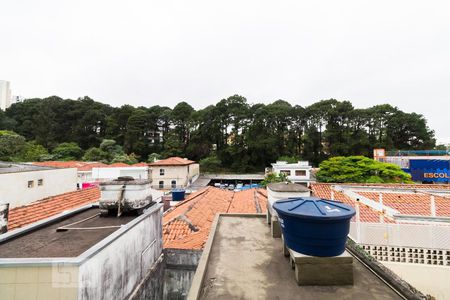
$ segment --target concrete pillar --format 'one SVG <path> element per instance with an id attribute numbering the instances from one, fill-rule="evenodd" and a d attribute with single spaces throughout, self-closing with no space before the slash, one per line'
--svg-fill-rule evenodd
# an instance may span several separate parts
<path id="1" fill-rule="evenodd" d="M 356 232 L 357 230 L 356 237 L 357 241 L 354 242 L 359 243 L 360 243 L 361 238 L 360 235 L 361 235 L 360 228 L 360 214 L 359 199 L 357 199 L 357 201 L 355 205 L 356 217 Z"/>
<path id="2" fill-rule="evenodd" d="M 431 215 L 432 217 L 436 217 L 436 213 L 435 196 L 433 195 L 431 195 L 430 200 L 430 207 Z"/>
<path id="3" fill-rule="evenodd" d="M 271 233 L 273 238 L 281 238 L 281 228 L 280 223 L 278 217 L 274 216 L 272 216 L 271 221 Z"/>
<path id="4" fill-rule="evenodd" d="M 380 191 L 379 195 L 380 211 L 380 216 L 379 214 L 380 219 L 380 223 L 384 223 L 384 217 L 383 200 L 383 195 Z"/>

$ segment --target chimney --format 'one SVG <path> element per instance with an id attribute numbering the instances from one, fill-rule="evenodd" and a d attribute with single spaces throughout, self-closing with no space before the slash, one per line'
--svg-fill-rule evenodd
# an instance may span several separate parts
<path id="1" fill-rule="evenodd" d="M 171 206 L 171 203 L 172 197 L 167 195 L 162 197 L 163 201 L 163 211 L 164 211 L 168 210 Z"/>
<path id="2" fill-rule="evenodd" d="M 0 203 L 0 234 L 6 233 L 8 229 L 8 219 L 9 207 L 9 203 Z"/>

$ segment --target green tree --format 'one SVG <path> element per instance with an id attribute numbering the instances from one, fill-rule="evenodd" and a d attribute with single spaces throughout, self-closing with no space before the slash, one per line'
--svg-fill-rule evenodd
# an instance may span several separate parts
<path id="1" fill-rule="evenodd" d="M 200 167 L 203 172 L 217 172 L 221 170 L 221 162 L 217 157 L 216 155 L 212 155 L 210 156 L 205 158 L 199 161 Z"/>
<path id="2" fill-rule="evenodd" d="M 53 154 L 55 159 L 59 160 L 63 160 L 67 161 L 72 160 L 76 160 L 80 159 L 83 155 L 83 150 L 76 143 L 72 142 L 68 143 L 63 143 L 59 144 L 56 148 L 53 149 L 52 154 Z"/>
<path id="3" fill-rule="evenodd" d="M 157 160 L 161 159 L 161 155 L 157 153 L 151 153 L 148 157 L 147 162 L 151 163 L 156 161 Z"/>
<path id="4" fill-rule="evenodd" d="M 11 161 L 15 160 L 15 157 L 19 156 L 21 152 L 25 149 L 26 143 L 24 137 L 12 131 L 0 130 L 0 160 L 5 161 Z"/>
<path id="5" fill-rule="evenodd" d="M 266 174 L 266 175 L 263 181 L 260 182 L 261 186 L 265 188 L 268 184 L 272 183 L 285 182 L 291 182 L 287 179 L 287 175 L 283 173 L 272 173 L 273 172 Z"/>
<path id="6" fill-rule="evenodd" d="M 89 148 L 84 154 L 82 158 L 83 161 L 90 161 L 105 162 L 105 163 L 109 162 L 108 156 L 109 157 L 108 153 L 100 149 L 101 148 L 91 147 L 93 148 Z"/>
<path id="7" fill-rule="evenodd" d="M 118 154 L 113 158 L 111 162 L 114 163 L 122 162 L 123 163 L 130 164 L 134 164 L 138 162 L 137 156 L 134 154 L 133 153 L 129 155 L 128 155 L 124 153 L 122 154 Z"/>
<path id="8" fill-rule="evenodd" d="M 333 157 L 321 163 L 319 172 L 317 172 L 316 177 L 319 182 L 342 183 L 411 183 L 411 176 L 403 171 L 397 165 L 379 162 L 369 158 L 361 156 L 354 156 L 344 157 L 340 156 L 338 157 Z"/>
<path id="9" fill-rule="evenodd" d="M 27 142 L 18 157 L 17 160 L 27 162 L 40 161 L 48 155 L 49 155 L 48 150 L 43 146 L 33 141 L 31 142 Z"/>

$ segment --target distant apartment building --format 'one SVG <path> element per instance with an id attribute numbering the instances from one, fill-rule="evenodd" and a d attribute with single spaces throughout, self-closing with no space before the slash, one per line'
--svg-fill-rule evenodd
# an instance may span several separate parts
<path id="1" fill-rule="evenodd" d="M 1 110 L 5 110 L 10 107 L 11 103 L 11 95 L 10 84 L 8 81 L 0 80 L 0 108 Z"/>
<path id="2" fill-rule="evenodd" d="M 0 162 L 0 201 L 9 203 L 9 207 L 12 208 L 19 206 L 26 205 L 34 201 L 68 192 L 75 191 L 77 187 L 77 170 L 73 168 L 68 168 L 60 169 L 30 165 L 4 162 Z"/>
<path id="3" fill-rule="evenodd" d="M 189 160 L 184 158 L 176 157 L 171 157 L 166 159 L 157 161 L 149 164 L 150 171 L 152 183 L 154 188 L 161 189 L 181 188 L 188 187 L 199 175 L 199 165 L 197 162 Z"/>
<path id="4" fill-rule="evenodd" d="M 272 172 L 279 174 L 281 173 L 287 175 L 287 179 L 294 183 L 298 183 L 309 187 L 310 183 L 314 181 L 312 177 L 312 168 L 307 161 L 299 161 L 296 163 L 289 163 L 285 161 L 278 161 L 272 164 Z"/>

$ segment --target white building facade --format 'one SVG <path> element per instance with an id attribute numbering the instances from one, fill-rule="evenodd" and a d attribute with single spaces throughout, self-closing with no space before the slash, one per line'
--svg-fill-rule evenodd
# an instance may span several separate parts
<path id="1" fill-rule="evenodd" d="M 194 161 L 182 158 L 176 157 L 172 157 L 167 159 L 154 162 L 149 165 L 152 183 L 152 187 L 158 189 L 163 189 L 184 188 L 190 186 L 192 182 L 198 178 L 199 174 L 199 164 Z"/>
<path id="2" fill-rule="evenodd" d="M 34 166 L 26 165 L 1 163 L 0 172 L 0 202 L 9 203 L 10 208 L 26 205 L 32 202 L 57 195 L 77 190 L 77 169 L 73 168 L 62 169 L 58 169 Z"/>
<path id="3" fill-rule="evenodd" d="M 5 110 L 10 107 L 11 103 L 11 95 L 10 84 L 8 81 L 0 80 L 0 109 Z"/>
<path id="4" fill-rule="evenodd" d="M 92 175 L 91 179 L 94 181 L 99 181 L 110 180 L 125 176 L 130 176 L 136 179 L 149 179 L 149 167 L 135 167 L 131 166 L 129 167 L 98 167 L 92 168 Z"/>
<path id="5" fill-rule="evenodd" d="M 289 163 L 285 161 L 278 161 L 272 164 L 272 172 L 278 174 L 282 173 L 287 175 L 287 179 L 294 183 L 299 183 L 309 187 L 311 182 L 314 182 L 311 172 L 312 168 L 307 161 L 299 161 L 296 163 Z"/>

